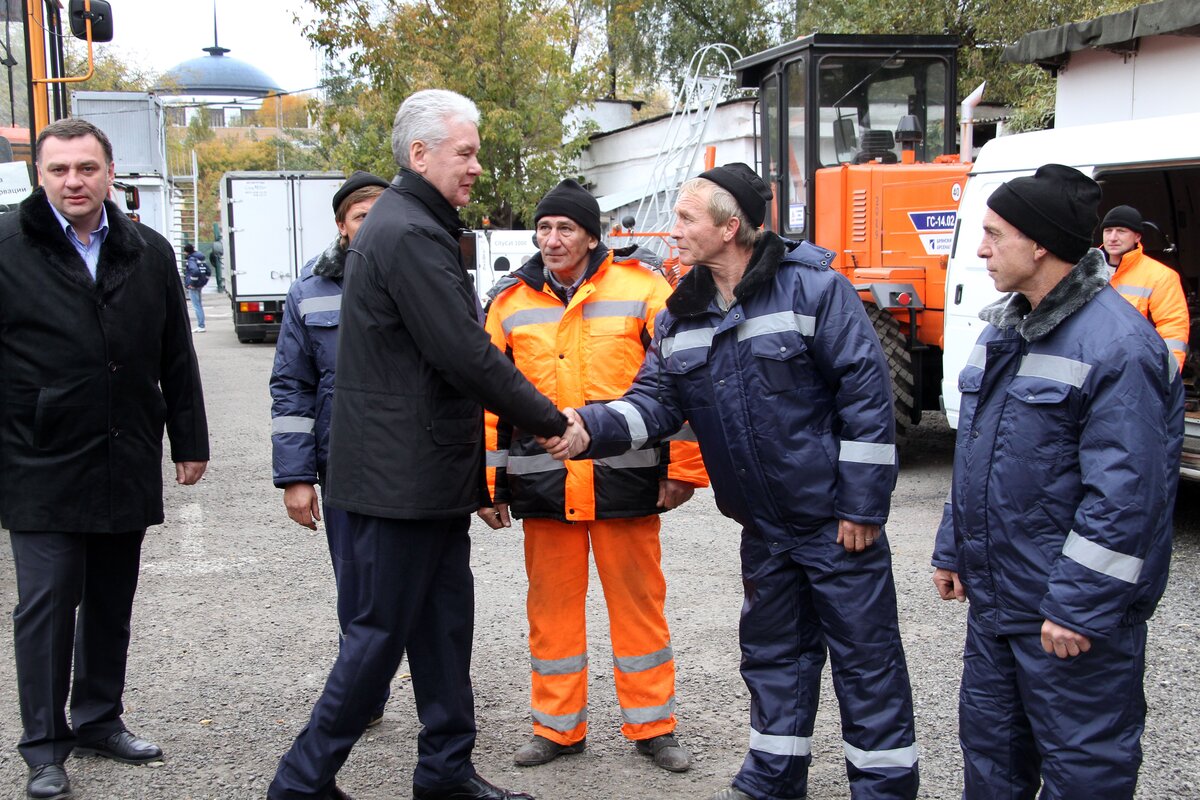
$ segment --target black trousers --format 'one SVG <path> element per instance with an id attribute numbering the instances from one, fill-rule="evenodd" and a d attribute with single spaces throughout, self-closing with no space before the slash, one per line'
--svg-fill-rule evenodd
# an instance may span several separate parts
<path id="1" fill-rule="evenodd" d="M 338 656 L 307 725 L 281 760 L 267 796 L 273 800 L 309 800 L 324 797 L 373 713 L 383 701 L 403 655 L 407 651 L 418 717 L 423 727 L 418 737 L 418 757 L 413 783 L 424 788 L 450 787 L 475 775 L 470 758 L 476 735 L 473 695 L 469 675 L 474 615 L 473 579 L 470 568 L 469 516 L 445 520 L 398 520 L 348 513 L 348 556 L 354 558 L 359 596 L 354 616 L 347 622 Z"/>
<path id="2" fill-rule="evenodd" d="M 23 734 L 17 749 L 29 765 L 64 761 L 78 741 L 91 743 L 124 729 L 121 717 L 132 607 L 138 579 L 141 547 L 145 530 L 115 534 L 40 532 L 10 532 L 19 599 L 13 615 L 15 656 Z M 65 719 L 69 691 L 71 726 Z M 72 682 L 72 653 L 74 658 L 74 678 Z"/>

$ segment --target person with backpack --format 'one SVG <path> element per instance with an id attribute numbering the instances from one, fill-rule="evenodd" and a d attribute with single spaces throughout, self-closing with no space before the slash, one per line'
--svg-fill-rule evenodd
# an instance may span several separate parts
<path id="1" fill-rule="evenodd" d="M 184 282 L 189 293 L 196 317 L 197 326 L 192 329 L 193 333 L 205 332 L 205 317 L 201 297 L 201 290 L 208 283 L 210 272 L 208 264 L 203 254 L 197 252 L 194 246 L 190 243 L 184 245 L 183 249 L 186 257 Z"/>

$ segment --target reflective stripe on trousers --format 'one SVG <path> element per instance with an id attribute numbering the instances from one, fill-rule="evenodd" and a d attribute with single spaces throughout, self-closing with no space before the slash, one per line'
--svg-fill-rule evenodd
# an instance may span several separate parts
<path id="1" fill-rule="evenodd" d="M 560 744 L 571 744 L 585 737 L 587 725 L 587 647 L 585 623 L 589 552 L 593 554 L 607 606 L 614 663 L 613 674 L 623 719 L 622 732 L 630 739 L 643 739 L 674 731 L 676 721 L 673 713 L 675 670 L 664 609 L 666 588 L 660 564 L 659 517 L 655 515 L 641 518 L 565 523 L 541 519 L 524 520 L 532 676 L 531 706 L 534 732 Z"/>
<path id="2" fill-rule="evenodd" d="M 841 716 L 846 769 L 854 800 L 912 800 L 918 792 L 918 774 L 911 691 L 899 631 L 890 553 L 885 535 L 862 554 L 850 554 L 836 542 L 837 522 L 832 521 L 791 548 L 773 555 L 760 535 L 743 531 L 741 553 L 745 598 L 739 632 L 742 652 L 742 675 L 751 693 L 750 748 L 733 785 L 754 797 L 792 798 L 806 795 L 811 742 L 827 648 Z"/>

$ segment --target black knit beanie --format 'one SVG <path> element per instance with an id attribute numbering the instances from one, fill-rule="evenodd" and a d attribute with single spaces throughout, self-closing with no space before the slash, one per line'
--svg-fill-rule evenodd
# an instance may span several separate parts
<path id="1" fill-rule="evenodd" d="M 1144 232 L 1144 222 L 1143 218 L 1138 210 L 1128 205 L 1121 205 L 1113 208 L 1106 214 L 1101 224 L 1101 230 L 1114 227 L 1122 227 L 1138 233 Z"/>
<path id="2" fill-rule="evenodd" d="M 370 186 L 378 186 L 384 188 L 390 186 L 387 181 L 370 173 L 363 171 L 355 171 L 339 188 L 335 193 L 332 199 L 333 210 L 336 214 L 342 202 L 355 191 Z"/>
<path id="3" fill-rule="evenodd" d="M 1034 175 L 1010 180 L 994 191 L 987 201 L 988 207 L 1035 242 L 1065 261 L 1075 265 L 1091 248 L 1091 236 L 1096 224 L 1101 191 L 1095 181 L 1073 168 L 1057 164 L 1047 164 L 1037 169 Z"/>
<path id="4" fill-rule="evenodd" d="M 596 199 L 577 182 L 571 178 L 562 181 L 541 199 L 536 208 L 534 222 L 535 226 L 543 216 L 565 216 L 576 222 L 599 241 L 602 237 L 601 232 L 600 210 Z"/>
<path id="5" fill-rule="evenodd" d="M 762 225 L 766 215 L 767 203 L 772 199 L 772 192 L 765 182 L 745 163 L 735 162 L 700 173 L 699 177 L 716 183 L 732 195 L 750 223 L 756 228 Z"/>

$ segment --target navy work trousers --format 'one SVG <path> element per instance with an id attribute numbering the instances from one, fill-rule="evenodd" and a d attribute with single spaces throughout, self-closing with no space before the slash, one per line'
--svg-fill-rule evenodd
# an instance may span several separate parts
<path id="1" fill-rule="evenodd" d="M 353 543 L 350 537 L 350 525 L 348 512 L 323 504 L 325 529 L 337 591 L 336 596 L 336 609 L 339 631 L 339 647 L 342 646 L 349 623 L 357 614 L 359 609 L 369 597 L 357 572 L 359 562 L 354 556 Z M 372 715 L 373 719 L 382 716 L 391 688 Z"/>
<path id="2" fill-rule="evenodd" d="M 740 625 L 741 673 L 751 693 L 751 735 L 749 752 L 732 784 L 757 800 L 786 800 L 806 795 L 811 742 L 827 650 L 831 659 L 833 684 L 839 701 L 847 771 L 853 800 L 908 800 L 917 796 L 919 780 L 910 683 L 899 631 L 890 553 L 885 535 L 861 554 L 848 553 L 837 541 L 837 521 L 833 521 L 791 547 L 773 553 L 759 533 L 743 531 L 741 553 L 745 597 Z"/>
<path id="3" fill-rule="evenodd" d="M 123 533 L 10 532 L 19 601 L 13 613 L 15 658 L 23 734 L 17 748 L 29 766 L 64 761 L 78 741 L 91 743 L 123 730 L 122 714 L 131 613 L 138 580 L 141 547 L 145 530 Z M 69 688 L 71 727 L 65 719 Z"/>
<path id="4" fill-rule="evenodd" d="M 469 516 L 440 520 L 398 520 L 348 513 L 347 539 L 361 593 L 355 615 L 348 621 L 337 658 L 308 723 L 282 759 L 267 795 L 273 800 L 309 800 L 324 796 L 371 717 L 383 701 L 404 653 L 408 654 L 414 696 L 422 729 L 418 737 L 418 758 L 413 784 L 430 789 L 452 786 L 475 775 L 470 758 L 476 734 L 472 688 L 469 675 L 474 615 L 473 579 L 470 569 Z"/>
<path id="5" fill-rule="evenodd" d="M 1089 652 L 1065 660 L 1043 650 L 1039 633 L 998 636 L 988 634 L 970 617 L 963 659 L 964 667 L 960 695 L 960 739 L 964 756 L 964 800 L 1032 800 L 1040 789 L 1042 800 L 1133 800 L 1142 754 L 1140 743 L 1146 712 L 1143 683 L 1146 624 L 1117 628 L 1108 639 L 1092 641 Z"/>

